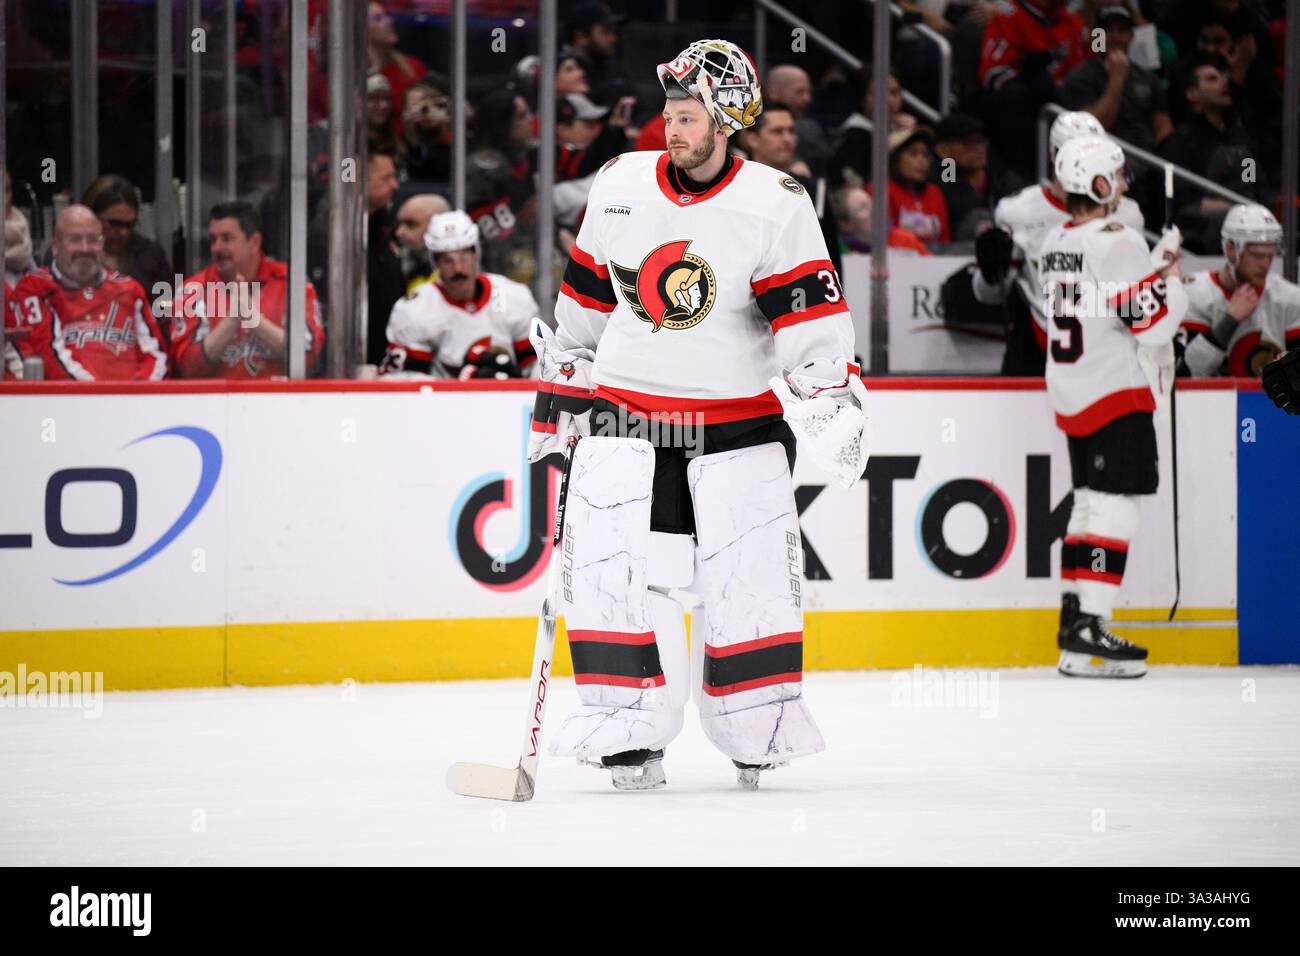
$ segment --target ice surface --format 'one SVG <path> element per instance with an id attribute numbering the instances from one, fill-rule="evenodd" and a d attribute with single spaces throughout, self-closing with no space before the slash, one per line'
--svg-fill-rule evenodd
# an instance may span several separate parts
<path id="1" fill-rule="evenodd" d="M 512 805 L 456 796 L 444 787 L 445 770 L 457 759 L 514 764 L 527 692 L 524 681 L 222 689 L 107 694 L 101 719 L 85 719 L 78 709 L 0 709 L 0 864 L 552 864 L 1298 864 L 1300 853 L 1300 668 L 1160 668 L 1140 681 L 1095 682 L 1064 679 L 1047 669 L 982 672 L 986 697 L 974 707 L 922 706 L 944 671 L 809 674 L 806 690 L 829 750 L 766 775 L 758 793 L 738 789 L 730 763 L 706 743 L 693 712 L 666 757 L 667 790 L 633 793 L 613 791 L 606 773 L 553 757 L 542 760 L 536 800 Z M 552 727 L 577 700 L 571 681 L 556 681 L 547 719 Z"/>

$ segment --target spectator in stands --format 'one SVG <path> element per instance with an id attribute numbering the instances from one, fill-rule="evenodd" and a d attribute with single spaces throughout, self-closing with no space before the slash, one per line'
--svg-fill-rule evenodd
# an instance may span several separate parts
<path id="1" fill-rule="evenodd" d="M 991 167 L 986 129 L 981 121 L 967 114 L 954 112 L 941 120 L 935 129 L 935 154 L 939 161 L 933 172 L 946 203 L 952 235 L 955 241 L 974 239 L 980 224 L 991 222 L 991 211 L 999 199 L 1023 185 L 1010 171 Z"/>
<path id="2" fill-rule="evenodd" d="M 370 0 L 368 7 L 367 51 L 370 71 L 382 73 L 389 83 L 391 96 L 390 109 L 395 115 L 401 111 L 403 98 L 408 87 L 427 73 L 427 66 L 417 58 L 400 52 L 397 48 L 398 39 L 394 23 L 385 3 L 374 0 Z"/>
<path id="3" fill-rule="evenodd" d="M 1152 153 L 1173 131 L 1164 89 L 1159 78 L 1149 71 L 1129 61 L 1128 52 L 1134 33 L 1134 16 L 1126 5 L 1110 3 L 1099 11 L 1098 24 L 1104 31 L 1104 52 L 1081 63 L 1068 74 L 1060 90 L 1060 103 L 1071 110 L 1084 110 L 1095 115 L 1107 132 Z"/>
<path id="4" fill-rule="evenodd" d="M 1212 8 L 1203 12 L 1195 37 L 1195 50 L 1183 57 L 1174 71 L 1169 87 L 1171 94 L 1171 111 L 1178 122 L 1187 118 L 1187 109 L 1179 94 L 1186 87 L 1189 73 L 1203 61 L 1205 56 L 1223 57 L 1223 68 L 1229 79 L 1231 96 L 1237 117 L 1252 134 L 1259 146 L 1269 155 L 1276 155 L 1282 115 L 1279 90 L 1269 69 L 1269 59 L 1258 50 L 1256 38 L 1250 27 L 1250 20 L 1239 11 L 1235 14 Z"/>
<path id="5" fill-rule="evenodd" d="M 573 50 L 563 50 L 559 55 L 555 78 L 556 94 L 562 96 L 572 93 L 589 95 L 591 91 L 586 72 L 578 55 Z"/>
<path id="6" fill-rule="evenodd" d="M 591 175 L 613 156 L 626 151 L 630 145 L 627 136 L 626 116 L 622 111 L 612 112 L 609 108 L 598 106 L 585 96 L 574 93 L 559 98 L 556 109 L 557 158 L 555 172 L 557 181 L 582 179 Z"/>
<path id="7" fill-rule="evenodd" d="M 174 275 L 168 255 L 161 245 L 136 231 L 140 203 L 138 190 L 124 177 L 109 174 L 99 177 L 87 188 L 82 197 L 82 203 L 93 211 L 100 221 L 104 239 L 100 260 L 108 270 L 119 272 L 136 280 L 151 297 L 160 284 L 170 288 Z"/>
<path id="8" fill-rule="evenodd" d="M 558 52 L 555 76 L 556 96 L 562 96 L 572 93 L 579 93 L 589 97 L 591 90 L 582 60 L 574 50 L 566 47 Z M 513 73 L 514 84 L 529 102 L 530 108 L 535 108 L 539 86 L 538 73 L 540 61 L 538 55 L 530 55 L 521 59 L 515 66 Z"/>
<path id="9" fill-rule="evenodd" d="M 1038 112 L 1043 104 L 1054 100 L 1056 87 L 1070 71 L 1084 61 L 1083 20 L 1067 9 L 1064 0 L 1014 0 L 989 21 L 984 37 L 978 76 L 983 89 L 979 110 L 988 126 L 995 150 L 1011 162 L 1016 172 L 1026 180 L 1034 176 L 1034 147 Z"/>
<path id="10" fill-rule="evenodd" d="M 397 136 L 394 128 L 391 89 L 388 79 L 378 72 L 371 72 L 367 77 L 367 145 L 369 150 L 381 150 L 393 153 L 397 147 Z"/>
<path id="11" fill-rule="evenodd" d="M 474 148 L 467 156 L 466 211 L 480 228 L 483 269 L 504 274 L 518 281 L 529 281 L 535 272 L 534 236 L 530 230 L 534 215 L 534 168 L 528 152 L 533 134 L 534 116 L 523 96 L 510 88 L 498 88 L 487 94 L 475 107 Z"/>
<path id="12" fill-rule="evenodd" d="M 1220 56 L 1203 54 L 1185 75 L 1183 94 L 1190 114 L 1164 143 L 1161 154 L 1176 164 L 1252 198 L 1258 198 L 1254 188 L 1265 175 L 1257 160 L 1258 150 L 1250 134 L 1235 115 L 1227 65 Z M 1203 195 L 1190 202 L 1180 204 L 1176 220 L 1191 244 L 1209 250 L 1215 249 L 1219 224 L 1232 204 L 1219 196 Z M 1245 176 L 1247 168 L 1253 175 Z"/>
<path id="13" fill-rule="evenodd" d="M 101 261 L 104 237 L 99 217 L 87 206 L 74 203 L 62 211 L 57 220 L 52 244 L 53 260 L 50 268 L 31 271 L 19 280 L 12 295 L 19 308 L 5 310 L 6 340 L 20 359 L 41 358 L 46 379 L 115 381 L 163 379 L 168 371 L 167 349 L 143 288 L 135 279 L 105 269 Z"/>
<path id="14" fill-rule="evenodd" d="M 403 102 L 402 120 L 403 132 L 399 145 L 399 159 L 408 179 L 442 185 L 450 182 L 451 126 L 451 103 L 446 80 L 432 72 L 409 87 Z"/>
<path id="15" fill-rule="evenodd" d="M 450 211 L 450 206 L 446 199 L 437 194 L 418 194 L 408 198 L 399 208 L 393 233 L 398 246 L 406 288 L 408 294 L 434 277 L 435 270 L 423 238 L 429 222 L 433 215 Z"/>
<path id="16" fill-rule="evenodd" d="M 871 250 L 872 228 L 872 197 L 860 188 L 847 185 L 832 193 L 832 206 L 836 215 L 838 231 L 841 238 L 843 252 L 869 254 Z M 931 254 L 922 241 L 909 231 L 890 224 L 887 243 L 890 250 L 925 256 Z"/>
<path id="17" fill-rule="evenodd" d="M 619 36 L 617 28 L 624 18 L 613 14 L 603 2 L 583 2 L 576 6 L 564 24 L 563 38 L 567 53 L 575 54 L 583 70 L 590 89 L 571 89 L 566 92 L 582 92 L 599 105 L 611 107 L 621 98 L 630 93 L 627 77 L 620 59 L 618 47 Z M 559 66 L 564 69 L 565 63 L 562 57 Z"/>
<path id="18" fill-rule="evenodd" d="M 874 80 L 871 66 L 867 65 L 862 72 L 862 79 L 865 85 L 858 112 L 852 114 L 846 119 L 837 132 L 835 147 L 828 171 L 831 181 L 837 184 L 845 181 L 844 170 L 850 169 L 860 182 L 871 180 L 872 152 L 871 117 L 874 111 Z M 891 131 L 912 129 L 916 124 L 916 117 L 903 110 L 903 88 L 895 71 L 890 71 L 887 99 Z"/>
<path id="19" fill-rule="evenodd" d="M 942 193 L 929 179 L 932 161 L 933 135 L 929 128 L 919 126 L 914 129 L 896 131 L 890 135 L 889 144 L 890 173 L 888 197 L 890 222 L 915 234 L 934 252 L 934 247 L 951 241 L 946 204 Z"/>
<path id="20" fill-rule="evenodd" d="M 5 275 L 6 289 L 11 290 L 13 285 L 24 275 L 36 268 L 33 258 L 33 247 L 30 229 L 27 219 L 23 212 L 13 205 L 12 179 L 6 167 L 4 174 Z"/>
<path id="21" fill-rule="evenodd" d="M 812 86 L 808 73 L 798 66 L 785 64 L 772 67 L 769 72 L 764 93 L 764 106 L 781 105 L 786 107 L 794 119 L 794 131 L 798 141 L 797 154 L 814 173 L 820 173 L 830 155 L 830 146 L 825 132 L 817 122 L 807 114 L 812 100 Z"/>
<path id="22" fill-rule="evenodd" d="M 368 158 L 367 211 L 367 262 L 366 279 L 369 316 L 376 320 L 368 323 L 366 357 L 366 363 L 377 365 L 382 361 L 387 345 L 384 333 L 387 318 L 396 302 L 404 297 L 407 291 L 400 252 L 394 234 L 396 224 L 391 207 L 399 184 L 395 158 L 390 154 L 372 152 Z"/>
<path id="23" fill-rule="evenodd" d="M 262 224 L 256 208 L 247 202 L 233 201 L 212 206 L 207 224 L 211 248 L 211 265 L 185 280 L 180 301 L 171 305 L 173 313 L 171 352 L 178 373 L 188 377 L 241 379 L 262 378 L 286 374 L 287 338 L 285 329 L 288 294 L 288 266 L 270 258 L 262 252 Z M 321 313 L 314 286 L 307 281 L 305 292 L 305 338 L 301 344 L 309 371 L 322 350 L 324 332 Z"/>
<path id="24" fill-rule="evenodd" d="M 780 104 L 766 105 L 753 127 L 738 134 L 734 138 L 750 159 L 804 179 L 811 179 L 812 175 L 806 162 L 796 156 L 797 140 L 794 117 L 787 106 Z"/>

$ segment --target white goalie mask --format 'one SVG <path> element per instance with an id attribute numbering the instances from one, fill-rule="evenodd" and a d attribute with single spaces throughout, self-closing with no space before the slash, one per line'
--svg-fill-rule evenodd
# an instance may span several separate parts
<path id="1" fill-rule="evenodd" d="M 1084 136 L 1067 141 L 1058 152 L 1055 162 L 1055 175 L 1065 193 L 1086 196 L 1093 201 L 1103 205 L 1114 201 L 1116 194 L 1116 185 L 1122 175 L 1125 159 L 1122 149 L 1107 137 Z M 1095 179 L 1101 177 L 1110 188 L 1104 197 L 1095 190 Z"/>
<path id="2" fill-rule="evenodd" d="M 1244 247 L 1251 244 L 1272 244 L 1280 251 L 1283 234 L 1281 225 L 1269 209 L 1257 204 L 1237 204 L 1232 207 L 1225 217 L 1221 230 L 1221 243 L 1224 254 L 1234 269 Z M 1234 252 L 1228 252 L 1230 243 Z"/>
<path id="3" fill-rule="evenodd" d="M 727 40 L 698 40 L 686 48 L 673 61 L 658 65 L 657 74 L 665 95 L 670 98 L 693 98 L 700 102 L 720 129 L 729 137 L 734 133 L 752 127 L 762 110 L 762 100 L 757 71 L 752 60 L 740 47 Z"/>

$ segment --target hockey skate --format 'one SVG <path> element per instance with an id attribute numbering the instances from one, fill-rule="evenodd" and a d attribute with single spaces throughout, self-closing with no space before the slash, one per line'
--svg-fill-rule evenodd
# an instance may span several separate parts
<path id="1" fill-rule="evenodd" d="M 599 758 L 599 762 L 589 761 L 594 766 L 599 766 L 610 770 L 612 783 L 617 790 L 649 790 L 663 788 L 666 784 L 666 776 L 662 764 L 664 750 L 641 750 L 628 751 Z"/>
<path id="2" fill-rule="evenodd" d="M 1132 643 L 1110 632 L 1101 618 L 1095 615 L 1081 613 L 1069 628 L 1063 644 L 1058 669 L 1063 675 L 1075 677 L 1134 678 L 1143 676 L 1147 671 L 1147 649 Z"/>
<path id="3" fill-rule="evenodd" d="M 737 783 L 743 789 L 753 791 L 758 789 L 760 774 L 764 771 L 769 771 L 777 767 L 789 765 L 785 762 L 758 764 L 749 764 L 733 760 L 736 771 Z"/>
<path id="4" fill-rule="evenodd" d="M 1058 633 L 1058 648 L 1064 648 L 1070 628 L 1080 614 L 1080 601 L 1077 594 L 1067 593 L 1062 596 Z"/>

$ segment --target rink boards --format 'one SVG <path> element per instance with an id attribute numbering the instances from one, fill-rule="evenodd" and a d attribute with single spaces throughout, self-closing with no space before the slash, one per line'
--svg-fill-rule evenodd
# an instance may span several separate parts
<path id="1" fill-rule="evenodd" d="M 97 387 L 0 386 L 0 431 L 7 463 L 0 477 L 0 671 L 102 671 L 107 688 L 523 676 L 527 668 L 545 572 L 556 469 L 525 461 L 531 386 L 314 382 Z M 1064 439 L 1054 426 L 1040 380 L 890 380 L 871 383 L 874 436 L 870 470 L 851 492 L 829 486 L 810 463 L 800 461 L 795 476 L 805 549 L 805 664 L 812 669 L 1034 665 L 1054 662 L 1059 549 L 1069 487 Z M 1264 595 L 1252 626 L 1273 641 L 1261 657 L 1238 624 L 1239 576 L 1251 570 L 1239 556 L 1239 447 L 1246 442 L 1260 470 L 1275 468 L 1269 444 L 1300 446 L 1300 429 L 1265 402 L 1240 422 L 1238 401 L 1261 398 L 1220 381 L 1179 394 L 1182 602 L 1174 625 L 1164 625 L 1175 588 L 1168 419 L 1160 419 L 1161 493 L 1143 502 L 1141 530 L 1130 554 L 1118 615 L 1160 663 L 1225 664 L 1270 659 L 1300 660 Z M 1267 512 L 1294 522 L 1300 495 L 1294 479 L 1276 483 Z"/>

